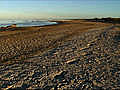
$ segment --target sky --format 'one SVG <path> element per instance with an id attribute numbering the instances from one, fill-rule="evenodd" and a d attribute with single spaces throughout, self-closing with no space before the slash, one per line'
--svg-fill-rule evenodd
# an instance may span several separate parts
<path id="1" fill-rule="evenodd" d="M 104 17 L 120 17 L 120 0 L 0 0 L 0 20 L 3 19 L 69 19 L 74 18 L 72 19 L 79 18 L 87 18 Z"/>

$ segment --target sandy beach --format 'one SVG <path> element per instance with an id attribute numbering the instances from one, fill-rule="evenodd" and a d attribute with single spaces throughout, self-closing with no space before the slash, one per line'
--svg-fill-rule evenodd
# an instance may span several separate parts
<path id="1" fill-rule="evenodd" d="M 7 31 L 1 31 L 0 34 L 0 43 L 1 41 L 0 49 L 1 54 L 0 61 L 13 61 L 10 59 L 19 59 L 24 58 L 28 55 L 32 54 L 38 51 L 40 52 L 38 53 L 45 51 L 44 49 L 47 49 L 54 46 L 55 43 L 56 45 L 59 41 L 63 41 L 68 38 L 72 36 L 73 35 L 79 34 L 79 33 L 87 31 L 90 29 L 99 28 L 103 28 L 107 26 L 109 26 L 109 24 L 98 23 L 92 22 L 87 22 L 79 20 L 74 20 L 72 21 L 56 21 L 60 23 L 61 24 L 55 25 L 46 26 L 34 27 L 20 27 L 14 28 L 14 31 L 9 30 Z M 23 55 L 23 58 L 22 57 Z"/>
<path id="2" fill-rule="evenodd" d="M 48 26 L 26 27 L 18 27 L 11 31 L 1 31 L 0 34 L 0 88 L 5 89 L 33 89 L 54 90 L 62 90 L 97 89 L 120 89 L 120 84 L 119 80 L 120 76 L 120 49 L 120 30 L 119 25 L 113 25 L 109 23 L 94 22 L 90 22 L 83 20 L 66 20 L 62 21 L 56 21 L 61 24 Z"/>

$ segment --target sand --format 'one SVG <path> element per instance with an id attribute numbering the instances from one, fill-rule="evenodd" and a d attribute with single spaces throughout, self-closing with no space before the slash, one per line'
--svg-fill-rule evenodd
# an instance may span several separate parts
<path id="1" fill-rule="evenodd" d="M 58 21 L 62 24 L 42 27 L 38 27 L 18 28 L 14 31 L 1 32 L 0 41 L 0 45 L 1 60 L 0 69 L 0 88 L 7 89 L 11 88 L 16 89 L 30 89 L 61 90 L 66 90 L 73 89 L 71 90 L 80 89 L 120 89 L 119 82 L 119 78 L 120 78 L 119 74 L 120 68 L 119 66 L 120 62 L 120 55 L 119 57 L 120 52 L 119 47 L 120 49 L 120 28 L 111 24 L 103 23 L 89 22 L 82 20 L 74 20 L 70 21 Z"/>
<path id="2" fill-rule="evenodd" d="M 42 53 L 52 47 L 56 46 L 60 40 L 63 41 L 67 38 L 72 37 L 70 36 L 75 35 L 79 33 L 84 32 L 90 29 L 95 28 L 103 28 L 107 26 L 108 26 L 108 24 L 98 23 L 94 23 L 81 21 L 77 20 L 78 21 L 72 20 L 74 21 L 56 21 L 61 23 L 63 24 L 50 26 L 40 27 L 31 27 L 15 28 L 15 30 L 13 31 L 4 31 L 0 32 L 0 54 L 0 62 L 12 61 L 13 58 L 15 60 L 20 58 L 21 59 L 19 60 L 27 58 L 37 52 Z"/>

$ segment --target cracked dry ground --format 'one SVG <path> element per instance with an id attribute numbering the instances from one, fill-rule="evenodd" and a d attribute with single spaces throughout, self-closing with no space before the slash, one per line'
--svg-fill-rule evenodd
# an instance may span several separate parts
<path id="1" fill-rule="evenodd" d="M 94 30 L 86 32 L 82 32 L 81 34 L 73 36 L 67 39 L 67 40 L 56 47 L 46 52 L 42 55 L 37 55 L 30 58 L 31 59 L 15 62 L 10 63 L 12 64 L 3 65 L 5 64 L 0 64 L 0 88 L 4 88 L 9 89 L 9 88 L 20 89 L 30 89 L 59 90 L 64 90 L 89 89 L 120 89 L 120 37 L 120 31 L 114 30 L 115 27 L 110 27 L 110 28 L 102 30 Z"/>

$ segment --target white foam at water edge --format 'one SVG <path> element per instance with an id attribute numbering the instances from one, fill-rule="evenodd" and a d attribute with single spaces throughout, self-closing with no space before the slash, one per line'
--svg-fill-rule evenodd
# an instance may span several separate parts
<path id="1" fill-rule="evenodd" d="M 13 21 L 9 20 L 3 20 L 5 21 L 0 21 L 0 27 L 4 27 L 9 26 L 13 24 L 17 24 L 18 27 L 22 27 L 35 26 L 41 26 L 48 25 L 57 24 L 57 22 L 53 22 L 42 20 L 43 21 L 31 20 L 32 21 L 28 20 L 30 21 L 26 20 L 13 20 L 15 21 L 11 20 Z"/>

